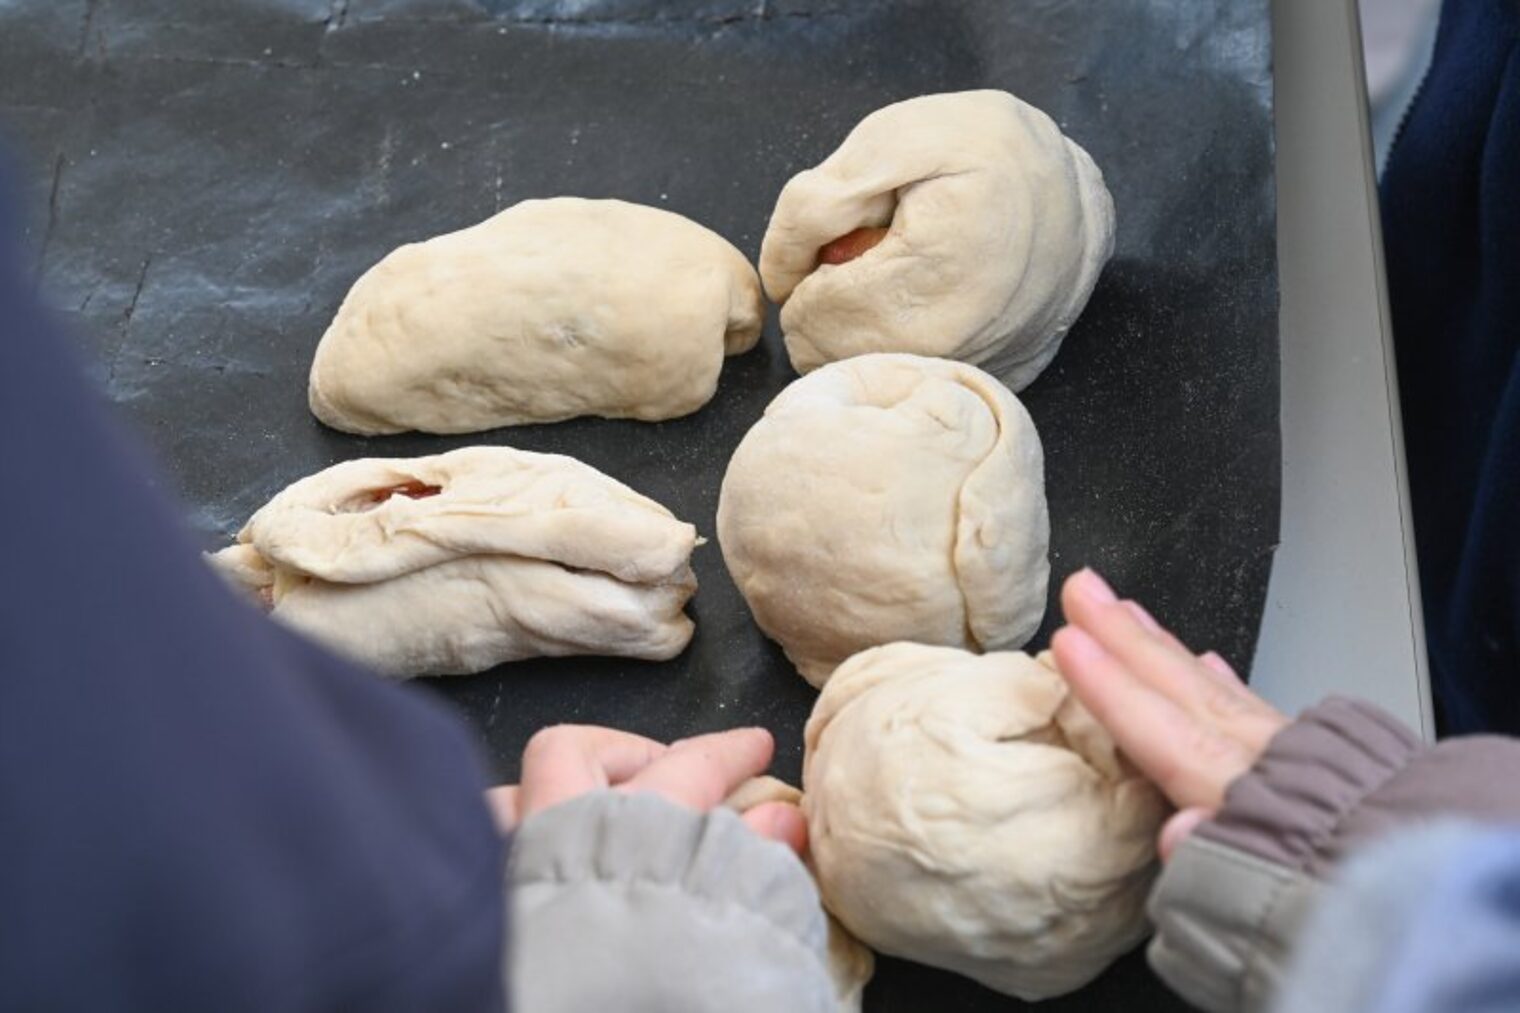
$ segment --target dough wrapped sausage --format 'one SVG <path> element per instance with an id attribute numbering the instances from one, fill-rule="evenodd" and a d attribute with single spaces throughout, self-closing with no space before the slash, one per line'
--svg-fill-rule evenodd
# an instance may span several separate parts
<path id="1" fill-rule="evenodd" d="M 989 90 L 922 96 L 879 109 L 862 120 L 831 156 L 788 181 L 777 202 L 761 249 L 760 272 L 768 295 L 782 304 L 781 322 L 793 366 L 804 373 L 828 362 L 870 352 L 903 352 L 952 358 L 985 366 L 1017 391 L 1028 385 L 1054 357 L 1066 332 L 1082 311 L 1114 246 L 1114 209 L 1101 173 L 1085 150 L 1065 136 L 1046 114 L 1005 92 Z"/>
<path id="2" fill-rule="evenodd" d="M 471 447 L 432 457 L 346 461 L 292 484 L 253 515 L 233 545 L 210 558 L 228 580 L 256 594 L 275 617 L 385 674 L 404 676 L 474 673 L 507 661 L 542 655 L 605 654 L 659 660 L 676 656 L 690 640 L 694 625 L 682 610 L 697 586 L 688 558 L 697 541 L 695 530 L 656 503 L 575 459 L 498 447 Z"/>

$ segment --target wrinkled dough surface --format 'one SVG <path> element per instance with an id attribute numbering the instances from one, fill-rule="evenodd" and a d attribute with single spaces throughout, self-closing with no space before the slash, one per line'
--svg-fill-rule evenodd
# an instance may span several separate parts
<path id="1" fill-rule="evenodd" d="M 1155 872 L 1155 838 L 1168 810 L 1160 794 L 1122 759 L 1108 735 L 1071 695 L 1056 671 L 1017 651 L 976 656 L 956 649 L 899 643 L 864 652 L 841 665 L 821 694 L 805 730 L 804 799 L 813 861 L 826 905 L 858 938 L 876 950 L 961 973 L 1000 991 L 1031 1001 L 1062 994 L 1082 986 L 1147 935 L 1144 904 Z"/>
<path id="2" fill-rule="evenodd" d="M 659 660 L 676 656 L 690 640 L 694 625 L 682 610 L 697 586 L 689 562 L 696 531 L 658 504 L 575 459 L 498 447 L 471 447 L 436 456 L 411 459 L 363 459 L 337 465 L 288 486 L 250 519 L 235 544 L 210 558 L 228 580 L 254 593 L 276 618 L 387 674 L 402 676 L 472 673 L 508 661 L 540 655 L 605 654 Z M 404 490 L 427 490 L 415 499 Z"/>
<path id="3" fill-rule="evenodd" d="M 655 420 L 690 414 L 712 398 L 725 354 L 745 352 L 759 339 L 764 305 L 755 271 L 742 254 L 719 235 L 673 212 L 618 201 L 565 198 L 522 202 L 471 228 L 400 247 L 359 277 L 317 348 L 309 380 L 310 408 L 322 422 L 345 431 L 372 435 L 412 430 L 455 433 L 590 415 Z"/>
<path id="4" fill-rule="evenodd" d="M 830 976 L 833 982 L 841 1013 L 860 1013 L 864 989 L 874 975 L 875 963 L 873 953 L 855 938 L 833 915 L 825 911 L 827 922 L 827 953 Z M 769 802 L 801 803 L 802 794 L 799 789 L 775 777 L 765 775 L 752 778 L 744 782 L 730 794 L 723 804 L 741 814 L 758 805 Z"/>
<path id="5" fill-rule="evenodd" d="M 666 508 L 586 464 L 568 456 L 527 452 L 505 447 L 467 447 L 440 455 L 408 459 L 367 458 L 340 463 L 290 485 L 254 514 L 239 537 L 279 565 L 331 581 L 349 583 L 379 581 L 462 556 L 482 553 L 526 556 L 599 571 L 627 581 L 661 581 L 684 568 L 697 538 L 693 527 L 674 518 Z M 411 482 L 441 490 L 420 500 L 398 494 L 378 504 L 369 499 L 373 490 L 390 489 Z"/>
<path id="6" fill-rule="evenodd" d="M 827 362 L 875 351 L 897 351 L 953 358 L 985 366 L 1018 391 L 1032 381 L 1057 353 L 1062 339 L 1085 305 L 1114 245 L 1114 210 L 1100 171 L 1085 150 L 1065 136 L 1046 114 L 1005 92 L 987 90 L 923 96 L 884 107 L 865 117 L 827 160 L 789 180 L 779 198 L 762 244 L 760 271 L 766 290 L 779 303 L 786 345 L 794 367 L 804 373 Z M 819 249 L 860 227 L 889 226 L 887 237 L 855 259 L 839 264 L 818 264 Z"/>
<path id="7" fill-rule="evenodd" d="M 725 474 L 716 519 L 725 563 L 763 631 L 778 642 L 806 679 L 819 686 L 844 658 L 869 647 L 902 639 L 987 650 L 1020 646 L 1034 633 L 1044 612 L 1048 575 L 1048 525 L 1041 446 L 1032 421 L 1016 397 L 991 376 L 967 364 L 906 355 L 876 353 L 828 365 L 786 387 L 739 445 Z"/>

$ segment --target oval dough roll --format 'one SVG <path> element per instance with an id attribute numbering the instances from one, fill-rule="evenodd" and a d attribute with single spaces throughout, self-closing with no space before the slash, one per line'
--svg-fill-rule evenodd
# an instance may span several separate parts
<path id="1" fill-rule="evenodd" d="M 804 677 L 817 687 L 844 658 L 869 647 L 902 639 L 987 650 L 1019 646 L 1035 633 L 1044 612 L 1049 566 L 1042 449 L 1032 420 L 1014 395 L 988 374 L 967 364 L 907 355 L 875 354 L 831 364 L 787 386 L 740 443 L 724 476 L 717 513 L 717 530 L 726 565 L 763 631 L 780 644 Z"/>
<path id="2" fill-rule="evenodd" d="M 673 212 L 618 201 L 563 198 L 524 201 L 471 228 L 400 247 L 358 278 L 317 348 L 310 375 L 309 400 L 313 414 L 331 427 L 364 435 L 418 430 L 454 434 L 589 415 L 655 420 L 690 414 L 712 398 L 724 357 L 750 350 L 762 329 L 763 301 L 755 271 L 742 254 L 719 235 Z"/>
<path id="3" fill-rule="evenodd" d="M 605 654 L 660 660 L 676 656 L 692 638 L 693 624 L 682 610 L 697 586 L 688 558 L 697 541 L 695 530 L 658 504 L 575 459 L 498 447 L 469 447 L 430 458 L 356 460 L 336 465 L 290 485 L 254 514 L 233 545 L 210 558 L 231 582 L 256 593 L 273 616 L 383 673 L 400 676 L 473 673 L 510 660 L 542 655 Z"/>
<path id="4" fill-rule="evenodd" d="M 1080 313 L 1114 247 L 1113 203 L 1093 160 L 1041 111 L 1000 90 L 926 95 L 894 104 L 867 115 L 828 159 L 790 179 L 781 193 L 763 241 L 759 269 L 768 294 L 783 305 L 781 321 L 791 362 L 801 373 L 842 358 L 875 351 L 896 351 L 947 357 L 984 365 L 1018 391 L 1031 382 L 1054 357 L 1065 334 Z M 876 234 L 850 237 L 841 263 L 820 262 L 820 251 L 859 228 L 886 227 L 885 237 L 869 247 Z"/>
<path id="5" fill-rule="evenodd" d="M 856 936 L 875 950 L 965 974 L 987 986 L 1032 1002 L 1071 991 L 1089 981 L 1148 934 L 1144 906 L 1155 871 L 1155 839 L 1168 810 L 1159 792 L 1126 763 L 1105 731 L 1068 691 L 1057 671 L 1018 651 L 977 656 L 957 649 L 898 643 L 863 652 L 841 665 L 820 696 L 806 727 L 802 804 L 809 824 L 811 854 L 826 907 Z"/>

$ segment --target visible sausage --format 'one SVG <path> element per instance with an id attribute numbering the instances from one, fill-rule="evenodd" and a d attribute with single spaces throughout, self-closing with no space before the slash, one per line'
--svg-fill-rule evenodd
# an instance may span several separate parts
<path id="1" fill-rule="evenodd" d="M 834 265 L 842 264 L 857 258 L 881 242 L 889 232 L 887 227 L 861 227 L 833 240 L 821 248 L 818 253 L 818 263 Z"/>
<path id="2" fill-rule="evenodd" d="M 425 484 L 419 480 L 412 480 L 394 486 L 372 490 L 369 495 L 371 503 L 383 503 L 396 495 L 400 495 L 413 499 L 419 499 L 437 495 L 443 490 L 441 486 Z"/>

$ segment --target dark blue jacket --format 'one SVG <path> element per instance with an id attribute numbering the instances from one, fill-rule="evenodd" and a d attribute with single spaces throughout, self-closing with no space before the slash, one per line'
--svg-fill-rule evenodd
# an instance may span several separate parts
<path id="1" fill-rule="evenodd" d="M 1520 4 L 1513 0 L 1446 0 L 1431 69 L 1389 154 L 1382 185 L 1382 220 L 1412 501 L 1433 685 L 1444 733 L 1486 730 L 1520 734 L 1520 411 L 1520 87 Z"/>
<path id="2" fill-rule="evenodd" d="M 51 323 L 22 285 L 11 222 L 0 220 L 0 867 L 0 1009 L 154 1010 L 482 1010 L 502 1007 L 503 847 L 482 802 L 482 770 L 465 729 L 416 691 L 383 682 L 280 630 L 222 588 L 149 481 L 151 468 L 101 409 Z"/>

